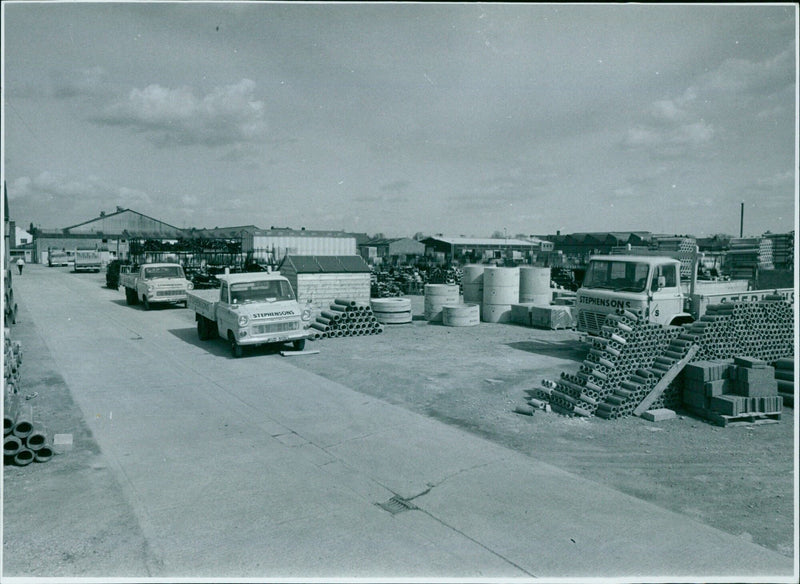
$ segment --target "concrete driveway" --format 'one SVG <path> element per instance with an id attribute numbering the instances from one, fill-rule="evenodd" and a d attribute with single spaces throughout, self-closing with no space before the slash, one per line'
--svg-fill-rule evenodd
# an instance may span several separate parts
<path id="1" fill-rule="evenodd" d="M 617 577 L 637 580 L 668 578 L 792 581 L 796 569 L 790 559 L 739 538 L 571 474 L 442 423 L 357 392 L 294 366 L 291 359 L 263 349 L 232 360 L 223 341 L 198 341 L 192 313 L 182 308 L 144 309 L 125 305 L 124 293 L 103 288 L 103 276 L 32 265 L 14 283 L 22 313 L 12 335 L 24 340 L 23 380 L 47 367 L 54 387 L 62 380 L 79 413 L 80 426 L 51 429 L 76 435 L 75 449 L 49 461 L 45 481 L 36 479 L 44 465 L 5 468 L 4 513 L 4 575 L 69 577 L 304 578 L 536 578 Z M 91 486 L 95 480 L 106 487 L 91 492 L 103 530 L 92 527 L 92 508 L 64 505 L 65 492 Z M 67 545 L 71 529 L 98 534 L 95 548 L 89 543 L 70 553 L 89 556 L 66 561 L 59 548 Z M 55 537 L 45 517 L 57 515 L 62 537 Z M 19 555 L 45 541 L 35 560 Z"/>

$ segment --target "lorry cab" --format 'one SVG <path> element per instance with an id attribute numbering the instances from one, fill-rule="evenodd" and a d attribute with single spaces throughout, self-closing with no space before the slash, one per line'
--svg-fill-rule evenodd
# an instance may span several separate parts
<path id="1" fill-rule="evenodd" d="M 680 279 L 681 261 L 672 258 L 658 256 L 602 255 L 592 257 L 582 286 L 577 293 L 576 306 L 578 313 L 577 330 L 594 335 L 599 335 L 606 316 L 620 309 L 627 310 L 651 322 L 662 324 L 675 324 L 690 316 L 683 312 L 684 300 Z"/>

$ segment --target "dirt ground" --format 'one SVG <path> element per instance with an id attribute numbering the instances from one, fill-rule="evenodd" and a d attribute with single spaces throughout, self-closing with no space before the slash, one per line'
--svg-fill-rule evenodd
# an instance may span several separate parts
<path id="1" fill-rule="evenodd" d="M 309 341 L 305 349 L 321 351 L 317 354 L 291 357 L 294 364 L 351 388 L 449 423 L 568 471 L 752 541 L 790 557 L 794 555 L 794 409 L 784 407 L 780 422 L 719 427 L 680 411 L 675 419 L 652 423 L 636 417 L 614 420 L 595 418 L 574 418 L 538 411 L 532 417 L 515 413 L 514 407 L 526 404 L 526 389 L 538 387 L 543 379 L 557 379 L 561 371 L 576 372 L 587 350 L 574 331 L 541 330 L 518 325 L 482 323 L 473 327 L 447 327 L 422 320 L 423 297 L 412 296 L 414 323 L 388 326 L 384 334 Z M 530 505 L 546 505 L 547 501 L 531 501 Z"/>

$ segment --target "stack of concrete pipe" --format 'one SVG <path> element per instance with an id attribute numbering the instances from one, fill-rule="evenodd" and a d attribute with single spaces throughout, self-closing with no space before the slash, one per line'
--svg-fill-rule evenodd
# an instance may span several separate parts
<path id="1" fill-rule="evenodd" d="M 519 303 L 530 303 L 536 305 L 547 306 L 552 302 L 551 272 L 549 267 L 523 266 L 519 268 Z"/>
<path id="2" fill-rule="evenodd" d="M 52 443 L 46 430 L 42 424 L 34 421 L 32 405 L 25 405 L 20 396 L 20 368 L 22 360 L 21 343 L 9 340 L 7 328 L 6 330 L 5 344 L 4 379 L 4 463 L 25 466 L 33 462 L 46 462 L 53 456 Z"/>
<path id="3" fill-rule="evenodd" d="M 311 325 L 311 332 L 309 339 L 313 340 L 351 336 L 359 336 L 383 333 L 383 324 L 379 323 L 374 315 L 370 306 L 350 299 L 335 299 L 333 303 L 329 305 L 329 310 L 323 310 L 320 315 Z"/>
<path id="4" fill-rule="evenodd" d="M 612 419 L 629 415 L 675 363 L 684 357 L 691 346 L 696 345 L 698 349 L 691 361 L 732 358 L 740 355 L 785 364 L 784 368 L 794 370 L 788 364 L 794 350 L 793 307 L 776 296 L 760 302 L 741 302 L 711 306 L 705 316 L 698 321 L 681 327 L 664 326 L 646 322 L 641 315 L 628 311 L 620 311 L 607 317 L 602 328 L 602 337 L 594 339 L 592 348 L 576 374 L 562 372 L 559 381 L 544 380 L 538 397 L 549 401 L 554 410 L 570 414 L 591 415 Z M 650 407 L 675 409 L 681 405 L 681 378 L 677 377 Z"/>
<path id="5" fill-rule="evenodd" d="M 512 321 L 512 305 L 519 303 L 520 285 L 520 268 L 492 267 L 487 266 L 484 270 L 483 277 L 483 296 L 481 308 L 481 321 L 492 323 L 507 323 Z"/>
<path id="6" fill-rule="evenodd" d="M 426 284 L 424 288 L 424 316 L 427 321 L 432 322 L 442 322 L 443 308 L 446 305 L 456 305 L 461 302 L 460 287 L 454 284 Z"/>
<path id="7" fill-rule="evenodd" d="M 474 303 L 481 304 L 483 301 L 483 277 L 486 266 L 483 264 L 468 264 L 463 267 L 462 279 L 463 299 L 465 303 Z"/>
<path id="8" fill-rule="evenodd" d="M 768 362 L 793 356 L 795 340 L 793 305 L 785 301 L 781 296 L 769 296 L 762 301 L 726 303 L 709 306 L 705 315 L 695 322 L 685 326 L 686 333 L 694 337 L 700 348 L 698 359 L 721 359 L 745 356 L 756 358 Z"/>
<path id="9" fill-rule="evenodd" d="M 372 298 L 370 303 L 373 314 L 379 323 L 386 324 L 404 324 L 411 323 L 413 319 L 411 303 L 410 299 L 399 297 L 394 297 L 390 298 Z"/>

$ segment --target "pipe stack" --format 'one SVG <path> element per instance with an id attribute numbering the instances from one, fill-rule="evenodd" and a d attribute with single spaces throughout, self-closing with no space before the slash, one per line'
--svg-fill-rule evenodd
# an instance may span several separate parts
<path id="1" fill-rule="evenodd" d="M 748 356 L 771 362 L 781 358 L 792 357 L 794 351 L 793 306 L 777 295 L 765 297 L 764 301 L 727 303 L 709 306 L 705 315 L 699 320 L 684 327 L 687 334 L 695 338 L 700 348 L 697 358 L 705 360 L 731 358 L 737 356 Z"/>
<path id="2" fill-rule="evenodd" d="M 358 336 L 383 333 L 383 324 L 379 323 L 374 315 L 370 306 L 353 300 L 345 299 L 334 299 L 333 303 L 329 305 L 329 310 L 323 310 L 315 322 L 311 323 L 310 336 L 312 340 L 350 336 Z"/>
<path id="3" fill-rule="evenodd" d="M 44 426 L 34 421 L 32 407 L 23 405 L 24 401 L 20 397 L 20 369 L 22 361 L 22 348 L 20 342 L 10 340 L 6 329 L 5 342 L 4 381 L 4 463 L 25 466 L 33 462 L 45 462 L 53 456 L 52 442 Z"/>

